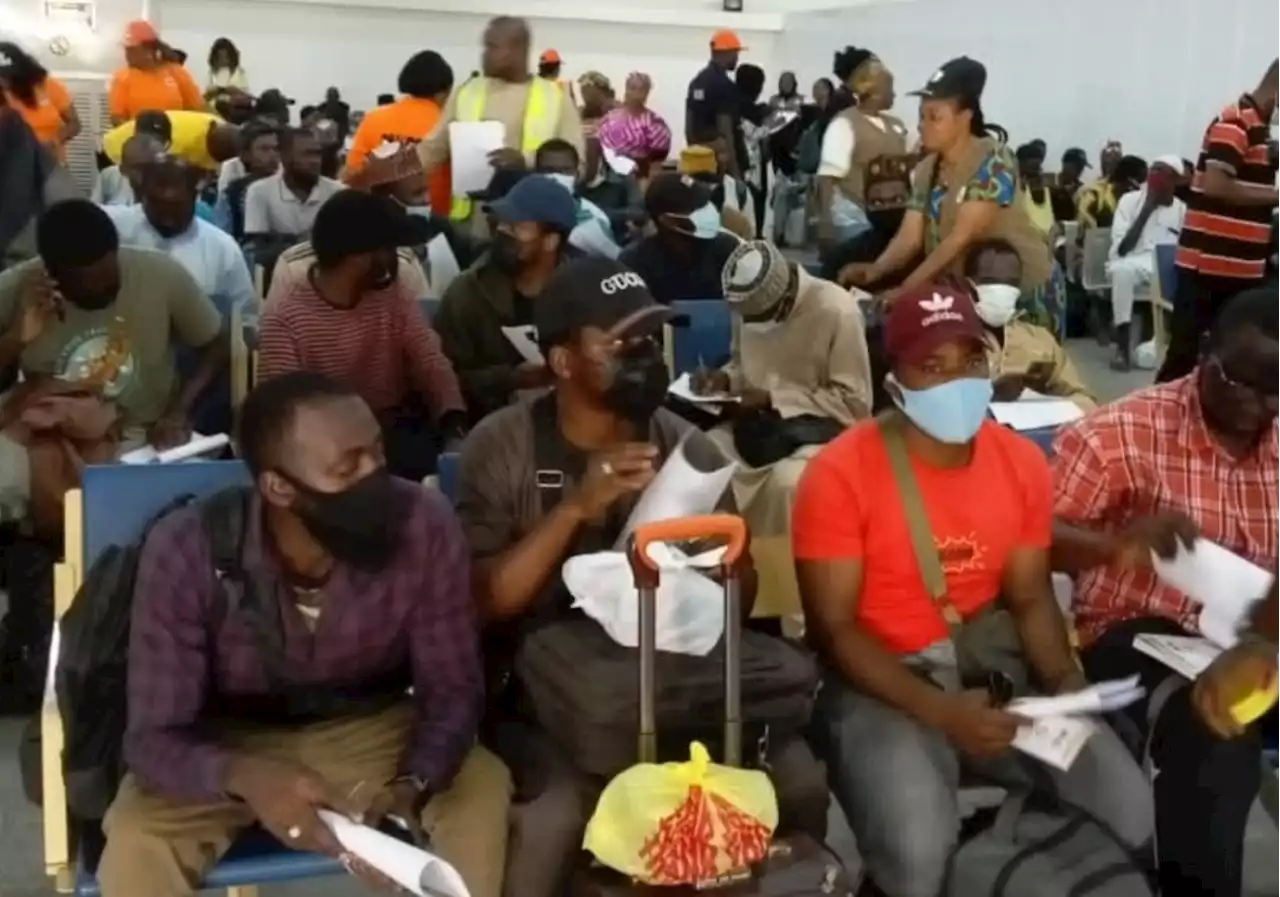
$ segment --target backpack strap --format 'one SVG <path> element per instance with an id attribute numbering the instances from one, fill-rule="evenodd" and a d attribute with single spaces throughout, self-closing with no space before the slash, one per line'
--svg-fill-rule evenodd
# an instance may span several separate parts
<path id="1" fill-rule="evenodd" d="M 247 573 L 242 562 L 251 502 L 251 489 L 234 487 L 216 493 L 201 504 L 201 515 L 210 548 L 214 574 L 220 587 L 215 594 L 211 624 L 215 632 L 230 613 L 236 615 L 246 622 L 252 632 L 263 661 L 266 678 L 273 690 L 285 690 L 288 677 L 284 670 L 284 640 L 278 609 L 270 599 L 275 593 L 272 585 Z"/>
<path id="2" fill-rule="evenodd" d="M 535 473 L 535 487 L 537 491 L 541 515 L 545 517 L 562 501 L 570 485 L 570 466 L 563 438 L 559 433 L 557 409 L 554 394 L 549 392 L 534 401 L 530 409 L 533 425 Z"/>
<path id="3" fill-rule="evenodd" d="M 921 577 L 928 593 L 938 607 L 954 637 L 963 620 L 947 595 L 945 576 L 937 550 L 923 497 L 911 465 L 900 419 L 896 412 L 885 412 L 875 418 L 883 439 L 891 470 L 900 496 L 913 550 Z"/>

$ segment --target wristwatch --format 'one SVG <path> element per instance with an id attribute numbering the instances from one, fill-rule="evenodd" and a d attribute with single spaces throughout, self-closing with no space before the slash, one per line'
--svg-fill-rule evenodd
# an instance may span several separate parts
<path id="1" fill-rule="evenodd" d="M 410 774 L 406 774 L 395 777 L 386 783 L 387 787 L 394 787 L 400 785 L 410 785 L 416 793 L 413 808 L 415 814 L 420 814 L 433 795 L 430 783 L 426 778 Z"/>

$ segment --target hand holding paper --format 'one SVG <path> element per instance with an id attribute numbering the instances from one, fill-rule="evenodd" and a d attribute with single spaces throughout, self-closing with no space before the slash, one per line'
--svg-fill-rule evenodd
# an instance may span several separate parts
<path id="1" fill-rule="evenodd" d="M 339 814 L 321 809 L 320 816 L 346 851 L 402 888 L 419 897 L 471 897 L 459 873 L 447 862 L 430 852 L 401 841 L 370 827 L 356 823 Z"/>
<path id="2" fill-rule="evenodd" d="M 1269 572 L 1221 546 L 1202 538 L 1197 538 L 1190 550 L 1180 544 L 1173 558 L 1166 559 L 1153 554 L 1152 565 L 1160 579 L 1182 592 L 1202 606 L 1199 622 L 1202 634 L 1219 645 L 1227 648 L 1236 643 L 1238 631 L 1252 605 L 1266 594 L 1274 579 Z"/>

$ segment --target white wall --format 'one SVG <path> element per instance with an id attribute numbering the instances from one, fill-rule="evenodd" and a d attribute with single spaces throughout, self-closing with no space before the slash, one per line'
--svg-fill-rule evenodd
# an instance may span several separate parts
<path id="1" fill-rule="evenodd" d="M 1255 85 L 1277 53 L 1278 7 L 1276 0 L 1078 0 L 1072 3 L 1038 0 L 919 0 L 912 2 L 882 2 L 853 9 L 788 15 L 774 56 L 797 68 L 803 82 L 829 73 L 834 52 L 850 42 L 875 51 L 896 75 L 897 113 L 911 123 L 917 115 L 917 102 L 904 94 L 922 85 L 942 61 L 966 54 L 986 64 L 989 78 L 982 105 L 989 119 L 1006 126 L 1015 145 L 1039 137 L 1048 143 L 1052 167 L 1067 146 L 1084 145 L 1096 165 L 1098 151 L 1107 139 L 1121 139 L 1127 151 L 1149 157 L 1170 152 L 1194 159 L 1205 125 L 1219 109 Z"/>

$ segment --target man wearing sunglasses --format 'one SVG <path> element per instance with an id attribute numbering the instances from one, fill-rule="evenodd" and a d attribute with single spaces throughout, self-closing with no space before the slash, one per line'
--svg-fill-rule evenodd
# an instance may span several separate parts
<path id="1" fill-rule="evenodd" d="M 1155 577 L 1152 554 L 1170 557 L 1199 536 L 1274 572 L 1280 550 L 1277 396 L 1278 365 L 1276 291 L 1273 287 L 1247 290 L 1230 299 L 1203 340 L 1198 365 L 1188 376 L 1136 392 L 1099 410 L 1059 434 L 1055 447 L 1055 568 L 1075 575 L 1074 616 L 1084 646 L 1083 661 L 1091 681 L 1139 674 L 1150 695 L 1169 675 L 1169 669 L 1132 648 L 1136 634 L 1200 635 L 1197 603 Z M 1260 725 L 1225 729 L 1197 708 L 1198 701 L 1189 681 L 1160 710 L 1150 739 L 1152 758 L 1160 773 L 1154 782 L 1162 894 L 1237 897 L 1242 892 L 1243 831 L 1259 786 Z M 1147 727 L 1147 701 L 1126 710 L 1141 730 Z M 1255 601 L 1263 595 L 1222 596 Z"/>
<path id="2" fill-rule="evenodd" d="M 490 682 L 504 681 L 523 636 L 536 628 L 578 615 L 560 576 L 561 566 L 572 556 L 611 549 L 633 508 L 667 457 L 678 448 L 697 470 L 714 470 L 726 463 L 712 441 L 662 406 L 669 382 L 660 342 L 662 325 L 671 319 L 670 309 L 656 301 L 642 277 L 615 261 L 591 256 L 559 266 L 532 310 L 553 388 L 533 402 L 518 402 L 489 415 L 472 430 L 460 454 L 457 511 L 472 550 L 474 588 L 486 625 L 486 653 Z M 506 869 L 507 897 L 558 897 L 566 892 L 566 877 L 580 851 L 585 827 L 600 784 L 580 771 L 518 699 L 518 685 L 490 696 L 490 722 L 483 737 L 507 760 L 516 780 L 516 809 Z M 802 737 L 778 735 L 770 742 L 769 761 L 779 798 L 780 826 L 799 828 L 820 839 L 825 827 L 826 781 Z M 749 553 L 738 564 L 743 608 L 754 607 L 757 579 Z M 727 492 L 719 509 L 734 513 L 733 498 Z M 816 805 L 817 820 L 807 812 Z"/>

